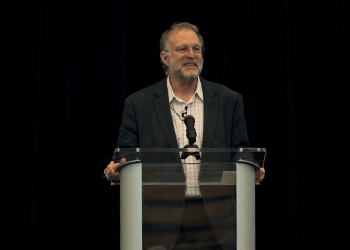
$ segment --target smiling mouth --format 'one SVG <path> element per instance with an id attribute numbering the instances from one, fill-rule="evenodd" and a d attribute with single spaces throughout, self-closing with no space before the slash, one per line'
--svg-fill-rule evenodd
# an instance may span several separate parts
<path id="1" fill-rule="evenodd" d="M 192 63 L 187 63 L 185 64 L 184 65 L 184 66 L 191 67 L 197 67 L 197 65 Z"/>

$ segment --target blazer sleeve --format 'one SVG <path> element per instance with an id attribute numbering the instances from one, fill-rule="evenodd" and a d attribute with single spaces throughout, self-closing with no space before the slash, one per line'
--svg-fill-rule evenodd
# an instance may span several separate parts
<path id="1" fill-rule="evenodd" d="M 231 148 L 242 148 L 249 147 L 249 141 L 246 122 L 244 114 L 244 109 L 243 98 L 241 94 L 239 94 L 238 100 L 234 110 L 234 115 L 232 123 L 231 138 Z"/>
<path id="2" fill-rule="evenodd" d="M 116 148 L 135 148 L 139 147 L 139 139 L 138 128 L 135 111 L 132 101 L 130 97 L 128 97 L 127 99 L 126 97 L 122 118 L 122 122 L 121 126 L 119 130 L 118 139 L 117 143 Z M 126 158 L 127 161 L 132 160 L 136 158 L 130 154 L 127 154 L 129 155 L 119 153 L 114 155 L 114 162 L 120 162 L 121 158 Z"/>
<path id="3" fill-rule="evenodd" d="M 246 122 L 244 114 L 244 108 L 243 99 L 242 95 L 239 94 L 238 100 L 234 111 L 234 116 L 232 124 L 231 143 L 231 148 L 248 148 L 250 147 L 248 135 Z M 237 162 L 240 160 L 244 160 L 250 162 L 254 162 L 254 160 L 253 156 L 249 153 L 233 153 L 231 156 L 231 162 Z"/>

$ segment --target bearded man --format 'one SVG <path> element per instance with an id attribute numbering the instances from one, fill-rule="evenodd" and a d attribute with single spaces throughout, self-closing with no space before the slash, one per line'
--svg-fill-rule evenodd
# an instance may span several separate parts
<path id="1" fill-rule="evenodd" d="M 196 145 L 200 148 L 238 148 L 249 147 L 249 143 L 246 124 L 244 116 L 243 99 L 241 95 L 220 84 L 208 81 L 199 76 L 203 67 L 204 42 L 197 27 L 189 23 L 174 23 L 171 28 L 162 34 L 160 42 L 160 56 L 162 65 L 167 77 L 161 81 L 137 92 L 128 97 L 125 102 L 122 124 L 119 131 L 117 148 L 182 148 L 189 143 L 186 134 L 186 126 L 183 121 L 183 113 L 192 115 L 195 119 L 195 129 L 197 133 Z M 208 207 L 203 201 L 206 191 L 201 189 L 198 184 L 200 169 L 197 163 L 201 161 L 191 156 L 181 161 L 180 157 L 172 161 L 185 163 L 183 169 L 187 185 L 182 200 L 174 213 L 169 210 L 169 221 L 174 221 L 173 231 L 163 236 L 159 233 L 158 244 L 167 249 L 222 249 L 229 250 L 236 249 L 235 242 L 235 219 L 220 218 L 229 222 L 230 230 L 220 230 L 220 222 L 217 218 L 220 211 L 225 211 L 229 214 L 235 215 L 235 201 L 229 201 L 224 206 L 213 209 Z M 121 173 L 114 171 L 119 164 L 125 162 L 125 158 L 120 157 L 119 163 L 111 161 L 104 172 L 109 181 L 119 180 Z M 143 238 L 144 249 L 152 249 L 152 239 Z M 262 181 L 266 172 L 262 169 L 256 176 L 256 181 Z M 151 216 L 153 208 L 143 209 L 143 217 Z M 151 229 L 144 225 L 144 230 L 151 230 Z"/>

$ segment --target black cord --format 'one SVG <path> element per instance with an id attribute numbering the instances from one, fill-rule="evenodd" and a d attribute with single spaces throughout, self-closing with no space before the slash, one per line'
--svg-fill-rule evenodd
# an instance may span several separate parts
<path id="1" fill-rule="evenodd" d="M 176 111 L 172 105 L 171 103 L 170 105 L 171 109 L 175 112 L 182 122 L 183 121 L 184 121 L 185 116 L 187 116 L 187 111 L 188 107 L 186 105 L 185 108 L 186 111 L 182 113 L 182 117 L 184 118 L 181 118 L 181 117 Z"/>

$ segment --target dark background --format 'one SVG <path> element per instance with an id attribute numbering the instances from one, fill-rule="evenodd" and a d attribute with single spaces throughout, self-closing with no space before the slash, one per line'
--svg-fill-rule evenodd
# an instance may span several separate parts
<path id="1" fill-rule="evenodd" d="M 10 62 L 14 72 L 9 83 L 16 91 L 16 98 L 2 109 L 10 110 L 14 131 L 12 135 L 16 158 L 12 158 L 11 171 L 16 170 L 16 175 L 8 175 L 11 182 L 5 190 L 10 196 L 13 215 L 7 216 L 10 221 L 8 230 L 13 245 L 27 249 L 119 249 L 119 210 L 117 189 L 101 179 L 101 173 L 109 161 L 116 143 L 125 98 L 133 92 L 163 79 L 164 74 L 159 61 L 159 35 L 177 21 L 188 21 L 198 26 L 205 41 L 204 67 L 202 75 L 205 79 L 221 83 L 243 95 L 251 147 L 267 147 L 266 178 L 257 188 L 256 249 L 346 249 L 349 220 L 346 198 L 347 165 L 345 160 L 346 152 L 341 150 L 346 145 L 344 120 L 345 66 L 344 62 L 345 8 L 342 1 L 297 1 L 285 0 L 263 1 L 203 1 L 196 3 L 185 1 L 136 2 L 132 1 L 62 1 L 29 1 L 15 4 L 13 15 L 4 24 L 13 31 L 10 41 L 14 47 Z"/>

